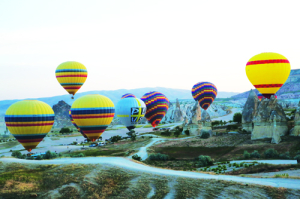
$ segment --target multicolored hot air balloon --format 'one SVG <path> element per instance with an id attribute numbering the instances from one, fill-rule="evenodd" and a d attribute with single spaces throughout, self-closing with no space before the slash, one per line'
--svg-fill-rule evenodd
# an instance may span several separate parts
<path id="1" fill-rule="evenodd" d="M 73 61 L 69 61 L 61 64 L 57 67 L 55 72 L 56 76 L 57 79 L 60 84 L 69 94 L 73 95 L 72 100 L 75 94 L 81 87 L 83 85 L 87 78 L 87 71 L 86 67 L 82 64 L 78 62 Z"/>
<path id="2" fill-rule="evenodd" d="M 290 73 L 291 67 L 289 62 L 286 57 L 277 53 L 262 53 L 252 57 L 246 64 L 246 73 L 249 80 L 260 93 L 266 98 L 270 98 L 270 96 L 275 94 L 278 91 L 288 78 Z"/>
<path id="3" fill-rule="evenodd" d="M 69 116 L 73 125 L 75 126 L 79 133 L 80 132 L 81 133 L 83 137 L 87 138 L 87 137 L 76 124 L 73 119 L 71 114 L 71 110 L 69 110 Z"/>
<path id="4" fill-rule="evenodd" d="M 10 106 L 7 110 L 5 116 L 5 122 L 8 129 L 11 133 L 23 146 L 29 152 L 37 146 L 51 129 L 54 123 L 54 112 L 51 107 L 47 104 L 43 102 L 36 100 L 24 100 L 15 103 Z"/>
<path id="5" fill-rule="evenodd" d="M 143 118 L 146 112 L 146 106 L 144 102 L 140 99 L 131 97 L 127 98 L 124 98 L 119 101 L 116 106 L 116 114 L 117 116 L 120 120 L 123 125 L 126 126 L 127 129 L 130 130 L 134 129 L 136 124 Z"/>
<path id="6" fill-rule="evenodd" d="M 213 102 L 217 95 L 217 89 L 215 85 L 209 82 L 200 82 L 196 84 L 195 84 L 192 89 L 192 95 L 195 101 L 198 101 L 201 108 L 205 109 L 206 111 Z"/>
<path id="7" fill-rule="evenodd" d="M 160 122 L 166 114 L 169 107 L 169 101 L 167 97 L 161 93 L 160 92 L 152 91 L 147 93 L 140 99 L 145 103 L 147 110 L 145 116 L 146 119 L 150 122 L 153 127 L 156 127 Z"/>
<path id="8" fill-rule="evenodd" d="M 136 98 L 136 96 L 130 93 L 128 93 L 124 94 L 121 98 L 121 99 L 128 98 Z"/>
<path id="9" fill-rule="evenodd" d="M 115 109 L 113 103 L 109 98 L 102 95 L 96 94 L 91 95 L 86 95 L 79 98 L 74 102 L 71 108 L 71 115 L 74 121 L 81 130 L 90 140 L 94 141 L 99 138 L 108 126 L 112 121 L 115 113 Z"/>
<path id="10" fill-rule="evenodd" d="M 263 95 L 259 93 L 257 96 L 260 101 L 261 101 L 264 96 Z M 277 95 L 275 95 L 274 96 L 277 100 Z"/>

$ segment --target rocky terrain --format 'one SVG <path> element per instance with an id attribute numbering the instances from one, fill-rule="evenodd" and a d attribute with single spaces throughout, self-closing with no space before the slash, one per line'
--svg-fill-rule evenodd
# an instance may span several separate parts
<path id="1" fill-rule="evenodd" d="M 55 118 L 53 128 L 60 128 L 68 126 L 73 126 L 73 125 L 70 119 L 69 115 L 69 111 L 71 108 L 71 106 L 67 104 L 67 103 L 63 101 L 59 101 L 57 104 L 53 105 L 53 107 L 52 108 L 55 114 Z"/>

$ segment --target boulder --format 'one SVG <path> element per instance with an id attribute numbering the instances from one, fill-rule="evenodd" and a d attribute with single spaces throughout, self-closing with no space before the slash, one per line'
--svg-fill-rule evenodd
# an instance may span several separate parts
<path id="1" fill-rule="evenodd" d="M 300 102 L 299 100 L 298 107 L 296 108 L 294 120 L 294 126 L 295 124 L 294 128 L 292 128 L 290 132 L 290 136 L 300 136 Z"/>
<path id="2" fill-rule="evenodd" d="M 61 128 L 67 126 L 73 126 L 73 125 L 70 119 L 69 115 L 69 111 L 71 108 L 71 106 L 62 100 L 57 103 L 58 104 L 53 105 L 52 109 L 53 109 L 55 116 L 54 124 L 53 127 L 56 128 Z"/>
<path id="3" fill-rule="evenodd" d="M 286 135 L 288 131 L 287 121 L 286 116 L 282 107 L 278 102 L 277 104 L 277 99 L 273 96 L 270 97 L 272 98 L 268 99 L 263 98 L 254 114 L 253 118 L 254 128 L 251 135 L 251 139 L 254 140 L 268 138 L 272 138 L 272 142 L 275 143 L 279 143 L 280 141 L 280 136 Z"/>
<path id="4" fill-rule="evenodd" d="M 173 114 L 173 122 L 175 123 L 183 121 L 183 115 L 181 110 L 180 109 L 180 104 L 177 98 L 176 101 L 176 105 L 175 110 Z"/>

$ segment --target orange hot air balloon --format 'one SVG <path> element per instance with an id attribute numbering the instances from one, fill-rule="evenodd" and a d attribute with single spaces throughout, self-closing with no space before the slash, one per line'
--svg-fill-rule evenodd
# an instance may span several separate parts
<path id="1" fill-rule="evenodd" d="M 260 93 L 266 98 L 270 98 L 270 96 L 275 94 L 278 91 L 288 78 L 290 73 L 291 67 L 289 62 L 286 57 L 277 53 L 262 53 L 252 57 L 247 63 L 246 68 L 246 73 L 249 80 Z"/>

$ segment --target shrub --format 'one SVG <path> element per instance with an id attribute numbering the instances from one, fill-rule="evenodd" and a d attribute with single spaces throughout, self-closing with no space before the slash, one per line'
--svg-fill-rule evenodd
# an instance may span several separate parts
<path id="1" fill-rule="evenodd" d="M 121 136 L 118 135 L 116 136 L 111 137 L 111 142 L 119 142 L 117 141 L 122 140 Z"/>
<path id="2" fill-rule="evenodd" d="M 38 155 L 36 158 L 36 160 L 42 160 L 43 159 L 41 155 Z"/>
<path id="3" fill-rule="evenodd" d="M 132 132 L 131 141 L 135 141 L 136 139 L 136 135 L 137 134 L 133 133 Z"/>
<path id="4" fill-rule="evenodd" d="M 176 130 L 174 133 L 174 136 L 177 137 L 181 134 L 181 131 L 180 130 Z"/>
<path id="5" fill-rule="evenodd" d="M 213 165 L 213 161 L 210 156 L 206 156 L 200 155 L 197 160 L 199 165 L 204 166 Z"/>
<path id="6" fill-rule="evenodd" d="M 76 156 L 79 157 L 83 157 L 86 156 L 82 153 L 80 153 Z"/>
<path id="7" fill-rule="evenodd" d="M 11 156 L 18 158 L 22 156 L 21 152 L 19 151 L 15 151 L 13 152 L 12 152 Z"/>
<path id="8" fill-rule="evenodd" d="M 287 153 L 280 154 L 279 157 L 281 159 L 291 159 L 289 152 L 285 152 Z"/>
<path id="9" fill-rule="evenodd" d="M 277 151 L 275 149 L 271 148 L 272 149 L 267 149 L 264 153 L 265 157 L 268 158 L 278 158 L 278 154 L 279 155 Z"/>
<path id="10" fill-rule="evenodd" d="M 201 136 L 201 138 L 206 139 L 210 137 L 210 134 L 207 132 L 203 132 Z"/>
<path id="11" fill-rule="evenodd" d="M 68 128 L 60 128 L 62 129 L 58 132 L 62 134 L 68 133 L 71 133 L 72 131 Z"/>
<path id="12" fill-rule="evenodd" d="M 294 157 L 295 160 L 300 161 L 300 155 L 298 155 Z"/>
<path id="13" fill-rule="evenodd" d="M 238 129 L 238 125 L 234 124 L 233 125 L 229 125 L 226 127 L 226 131 L 227 129 L 228 131 Z"/>
<path id="14" fill-rule="evenodd" d="M 249 153 L 246 151 L 245 150 L 243 156 L 245 159 L 249 159 L 250 157 L 250 153 Z"/>
<path id="15" fill-rule="evenodd" d="M 240 113 L 235 113 L 233 117 L 233 122 L 241 123 L 242 121 L 242 114 Z"/>
<path id="16" fill-rule="evenodd" d="M 18 157 L 21 159 L 26 159 L 26 155 L 24 154 Z"/>
<path id="17" fill-rule="evenodd" d="M 44 156 L 43 154 L 43 159 L 52 159 L 57 157 L 57 154 L 52 152 L 49 150 L 48 150 Z"/>
<path id="18" fill-rule="evenodd" d="M 136 154 L 132 156 L 132 159 L 139 161 L 141 161 L 141 157 Z"/>
<path id="19" fill-rule="evenodd" d="M 188 137 L 190 134 L 189 130 L 185 130 L 184 132 Z"/>
<path id="20" fill-rule="evenodd" d="M 171 132 L 168 130 L 164 131 L 162 131 L 161 134 L 163 136 L 171 136 Z"/>
<path id="21" fill-rule="evenodd" d="M 250 156 L 252 158 L 260 158 L 260 155 L 257 150 L 253 150 L 255 151 L 251 153 Z"/>
<path id="22" fill-rule="evenodd" d="M 169 160 L 169 156 L 164 154 L 156 153 L 158 154 L 150 154 L 149 157 L 150 160 L 155 160 L 164 161 Z"/>

